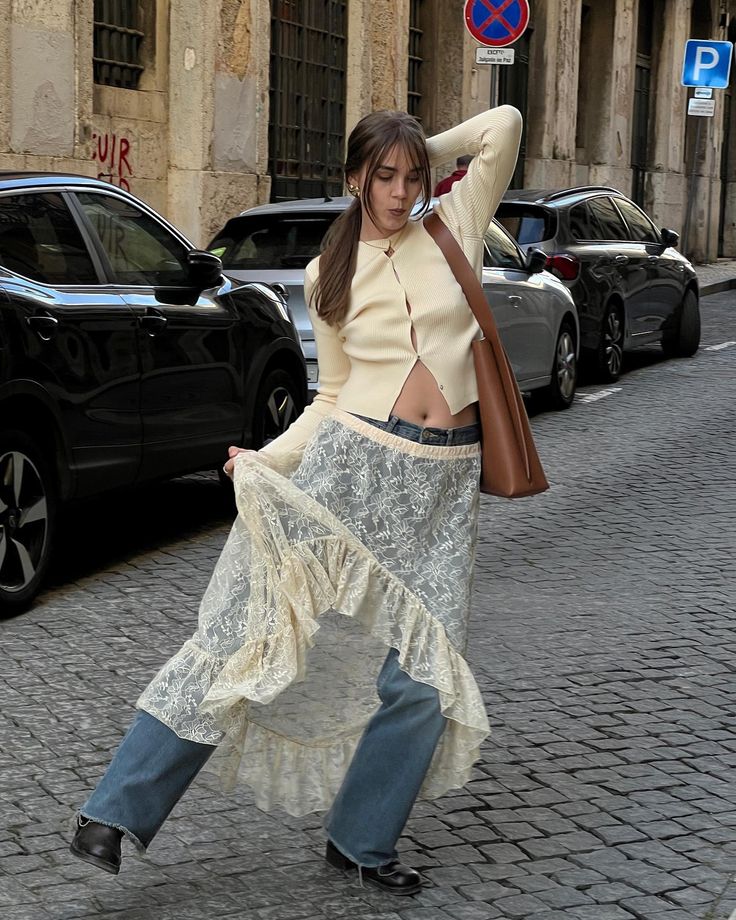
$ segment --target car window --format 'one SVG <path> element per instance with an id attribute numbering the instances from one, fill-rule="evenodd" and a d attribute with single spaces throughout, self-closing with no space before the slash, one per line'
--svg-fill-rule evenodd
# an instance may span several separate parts
<path id="1" fill-rule="evenodd" d="M 628 231 L 619 213 L 609 198 L 605 197 L 599 197 L 589 200 L 588 205 L 591 214 L 592 228 L 594 235 L 590 239 L 609 240 L 619 240 L 624 241 L 628 239 Z"/>
<path id="2" fill-rule="evenodd" d="M 240 217 L 230 221 L 222 234 L 210 243 L 209 250 L 220 257 L 226 270 L 268 270 L 282 268 L 304 268 L 310 260 L 319 255 L 322 240 L 337 214 L 317 215 L 257 215 Z"/>
<path id="3" fill-rule="evenodd" d="M 113 271 L 115 283 L 135 285 L 181 285 L 188 283 L 187 247 L 171 234 L 162 224 L 127 201 L 112 195 L 89 193 L 77 193 L 77 199 L 93 227 L 106 253 Z"/>
<path id="4" fill-rule="evenodd" d="M 491 223 L 485 235 L 484 260 L 484 267 L 501 268 L 524 269 L 524 264 L 517 247 L 505 232 L 496 223 Z"/>
<path id="5" fill-rule="evenodd" d="M 528 205 L 502 202 L 496 213 L 496 218 L 520 245 L 535 243 L 554 238 L 557 231 L 557 220 L 556 215 L 545 208 Z"/>
<path id="6" fill-rule="evenodd" d="M 581 202 L 571 208 L 569 214 L 570 232 L 574 239 L 579 241 L 600 238 L 600 231 L 596 230 L 587 206 L 586 202 Z"/>
<path id="7" fill-rule="evenodd" d="M 622 213 L 630 231 L 628 239 L 639 242 L 661 243 L 661 236 L 647 216 L 628 200 L 620 198 L 615 198 L 616 205 Z"/>
<path id="8" fill-rule="evenodd" d="M 99 278 L 78 227 L 62 195 L 56 192 L 30 193 L 0 196 L 0 264 L 10 270 L 33 280 L 52 285 L 99 284 Z"/>

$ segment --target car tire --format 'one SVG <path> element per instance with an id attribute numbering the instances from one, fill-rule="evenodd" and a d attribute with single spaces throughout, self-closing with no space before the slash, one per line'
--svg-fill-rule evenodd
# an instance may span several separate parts
<path id="1" fill-rule="evenodd" d="M 556 342 L 550 384 L 542 390 L 542 397 L 545 407 L 557 411 L 564 410 L 570 407 L 574 400 L 577 381 L 577 364 L 574 326 L 569 320 L 564 320 L 560 327 Z"/>
<path id="2" fill-rule="evenodd" d="M 43 449 L 27 434 L 18 430 L 9 430 L 0 434 L 0 616 L 11 616 L 27 607 L 40 588 L 48 568 L 56 518 L 57 502 L 56 483 L 52 468 L 45 458 Z"/>
<path id="3" fill-rule="evenodd" d="M 257 450 L 283 433 L 296 418 L 302 413 L 303 407 L 299 386 L 284 369 L 274 369 L 267 373 L 260 385 L 256 398 L 252 430 L 253 435 L 252 444 L 253 449 Z"/>
<path id="4" fill-rule="evenodd" d="M 696 353 L 700 345 L 701 327 L 699 304 L 697 296 L 693 290 L 688 289 L 674 319 L 674 327 L 662 339 L 662 349 L 667 357 L 691 357 Z"/>
<path id="5" fill-rule="evenodd" d="M 617 381 L 621 373 L 623 360 L 624 328 L 624 314 L 622 305 L 613 302 L 606 309 L 601 327 L 601 333 L 598 347 L 594 354 L 593 370 L 598 381 L 606 383 Z"/>

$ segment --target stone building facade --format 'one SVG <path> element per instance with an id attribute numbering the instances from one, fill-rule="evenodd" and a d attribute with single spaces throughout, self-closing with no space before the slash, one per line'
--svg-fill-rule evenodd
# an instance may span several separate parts
<path id="1" fill-rule="evenodd" d="M 53 170 L 99 175 L 143 197 L 202 245 L 233 212 L 270 200 L 341 192 L 340 163 L 347 133 L 360 116 L 375 108 L 405 108 L 420 116 L 429 132 L 441 130 L 493 103 L 510 102 L 522 109 L 526 122 L 522 153 L 513 185 L 544 188 L 580 184 L 612 184 L 637 199 L 661 224 L 688 233 L 683 245 L 698 260 L 736 254 L 736 121 L 731 90 L 716 91 L 716 116 L 699 119 L 686 115 L 689 92 L 679 84 L 686 38 L 736 38 L 736 0 L 531 0 L 530 26 L 517 44 L 514 66 L 475 65 L 475 43 L 463 25 L 463 0 L 109 0 L 0 0 L 0 170 Z"/>

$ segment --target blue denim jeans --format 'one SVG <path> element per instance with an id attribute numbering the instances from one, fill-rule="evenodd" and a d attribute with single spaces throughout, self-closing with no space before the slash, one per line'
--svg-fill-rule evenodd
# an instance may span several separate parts
<path id="1" fill-rule="evenodd" d="M 395 416 L 391 415 L 387 421 L 383 421 L 364 416 L 355 415 L 359 418 L 382 430 L 392 433 L 407 440 L 425 444 L 441 446 L 452 446 L 472 444 L 480 441 L 480 425 L 476 424 L 449 429 L 429 427 L 423 427 Z"/>
<path id="2" fill-rule="evenodd" d="M 146 712 L 139 710 L 102 778 L 89 798 L 80 809 L 81 816 L 102 824 L 118 828 L 142 850 L 147 848 L 166 818 L 214 751 L 214 746 L 196 743 L 179 737 L 167 726 Z"/>
<path id="3" fill-rule="evenodd" d="M 430 685 L 414 681 L 399 667 L 397 650 L 389 650 L 377 680 L 377 690 L 381 703 L 364 731 L 340 789 L 325 819 L 326 832 L 335 846 L 352 861 L 364 867 L 380 866 L 396 858 L 396 844 L 416 799 L 446 722 L 440 710 L 438 692 Z M 215 748 L 179 738 L 171 729 L 147 713 L 139 711 L 101 780 L 80 811 L 81 817 L 122 830 L 140 849 L 145 849 Z M 410 440 L 439 445 L 474 443 L 479 438 L 478 425 L 447 430 L 420 427 L 392 416 L 387 422 L 366 419 L 378 427 Z"/>

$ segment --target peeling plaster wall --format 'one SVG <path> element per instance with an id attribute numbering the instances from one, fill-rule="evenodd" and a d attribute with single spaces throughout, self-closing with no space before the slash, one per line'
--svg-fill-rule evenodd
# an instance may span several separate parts
<path id="1" fill-rule="evenodd" d="M 535 4 L 535 31 L 530 51 L 530 92 L 527 122 L 527 152 L 525 184 L 530 187 L 564 186 L 573 183 L 575 172 L 575 147 L 581 5 L 580 0 L 538 0 Z"/>
<path id="2" fill-rule="evenodd" d="M 372 102 L 371 93 L 372 83 L 369 78 L 371 67 L 371 44 L 365 41 L 365 35 L 369 33 L 370 25 L 370 0 L 348 0 L 348 25 L 346 73 L 346 137 L 360 118 L 372 110 Z"/>
<path id="3" fill-rule="evenodd" d="M 0 154 L 9 148 L 10 140 L 11 102 L 12 96 L 10 55 L 10 31 L 7 25 L 0 25 Z M 8 25 L 11 21 L 11 0 L 0 0 L 0 23 Z"/>
<path id="4" fill-rule="evenodd" d="M 258 86 L 255 56 L 253 52 L 253 10 L 251 4 L 227 0 L 222 6 L 220 35 L 215 83 L 215 115 L 213 145 L 213 166 L 218 169 L 244 172 L 255 171 L 257 167 L 257 132 Z"/>
<path id="5" fill-rule="evenodd" d="M 13 22 L 10 32 L 10 49 L 12 109 L 10 129 L 10 149 L 15 153 L 66 156 L 73 156 L 75 117 L 75 99 L 74 42 L 71 33 L 37 28 Z M 38 66 L 38 61 L 45 61 L 42 68 Z"/>
<path id="6" fill-rule="evenodd" d="M 369 32 L 371 60 L 370 61 L 371 109 L 395 109 L 406 105 L 408 53 L 409 0 L 370 0 L 368 4 L 369 14 Z"/>
<path id="7" fill-rule="evenodd" d="M 74 154 L 76 103 L 75 51 L 73 38 L 74 6 L 71 0 L 13 0 L 5 5 L 6 17 L 2 20 L 9 28 L 8 52 L 10 61 L 9 85 L 10 89 L 10 133 L 8 147 L 12 153 L 66 157 Z M 37 65 L 42 60 L 43 68 Z"/>

